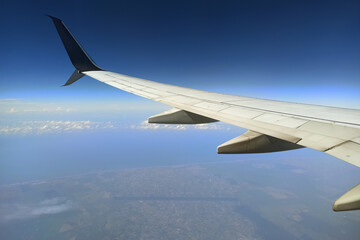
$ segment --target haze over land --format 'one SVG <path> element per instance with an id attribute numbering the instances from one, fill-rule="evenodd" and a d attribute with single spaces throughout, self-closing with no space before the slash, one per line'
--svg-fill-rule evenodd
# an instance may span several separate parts
<path id="1" fill-rule="evenodd" d="M 314 150 L 304 149 L 289 152 L 254 155 L 216 155 L 216 145 L 241 134 L 244 130 L 220 123 L 199 126 L 153 125 L 142 122 L 155 111 L 162 111 L 148 105 L 132 105 L 136 111 L 122 109 L 122 103 L 110 110 L 103 110 L 102 118 L 83 107 L 74 106 L 70 112 L 64 104 L 47 103 L 47 108 L 43 104 L 11 100 L 2 100 L 3 119 L 0 128 L 1 175 L 0 198 L 0 237 L 6 239 L 21 239 L 25 237 L 36 239 L 88 239 L 93 236 L 97 239 L 244 239 L 355 239 L 359 236 L 360 212 L 348 212 L 334 213 L 331 208 L 334 201 L 347 190 L 358 183 L 358 169 L 344 162 Z M 142 108 L 151 110 L 136 112 Z"/>
<path id="2" fill-rule="evenodd" d="M 1 215 L 0 222 L 1 237 L 5 239 L 163 239 L 355 239 L 359 236 L 359 213 L 333 213 L 330 208 L 334 189 L 322 187 L 324 179 L 320 179 L 306 189 L 300 189 L 298 181 L 306 177 L 316 181 L 308 171 L 291 164 L 268 164 L 263 161 L 257 161 L 253 164 L 248 161 L 243 162 L 208 164 L 199 166 L 173 167 L 164 167 L 117 171 L 109 171 L 68 177 L 50 180 L 42 180 L 19 184 L 2 186 L 0 202 Z M 286 184 L 271 177 L 269 171 L 278 178 L 286 176 Z M 285 173 L 285 171 L 293 172 L 295 176 Z M 261 182 L 258 178 L 261 178 L 267 182 Z"/>

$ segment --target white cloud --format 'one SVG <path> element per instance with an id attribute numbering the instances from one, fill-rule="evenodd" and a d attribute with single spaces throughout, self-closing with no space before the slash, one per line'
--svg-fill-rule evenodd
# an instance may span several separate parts
<path id="1" fill-rule="evenodd" d="M 66 121 L 46 120 L 41 121 L 30 121 L 12 122 L 8 125 L 2 126 L 0 124 L 0 135 L 37 135 L 58 133 L 71 132 L 91 130 L 108 129 L 126 129 L 130 127 L 128 126 L 113 122 L 109 121 L 105 122 L 85 121 Z M 220 123 L 203 124 L 193 125 L 162 124 L 150 124 L 145 121 L 138 125 L 131 125 L 130 128 L 136 130 L 174 130 L 178 131 L 191 130 L 230 130 L 230 126 Z"/>
<path id="2" fill-rule="evenodd" d="M 15 203 L 1 204 L 0 209 L 2 213 L 0 216 L 0 222 L 9 222 L 7 221 L 26 219 L 37 217 L 42 215 L 55 214 L 70 210 L 74 207 L 74 203 L 72 201 L 62 197 L 55 198 L 47 199 L 38 203 Z"/>
<path id="3" fill-rule="evenodd" d="M 198 124 L 194 126 L 195 129 L 204 130 L 230 130 L 230 127 L 222 125 L 221 123 L 212 123 L 210 124 Z"/>
<path id="4" fill-rule="evenodd" d="M 76 131 L 82 130 L 103 129 L 109 129 L 115 127 L 113 123 L 109 122 L 104 122 L 82 121 L 57 121 L 52 120 L 48 121 L 22 121 L 19 125 L 15 126 L 0 126 L 0 134 L 19 134 L 24 135 L 39 134 L 56 133 Z"/>
<path id="5" fill-rule="evenodd" d="M 17 112 L 13 106 L 11 109 L 10 107 L 9 113 L 13 113 Z"/>
<path id="6" fill-rule="evenodd" d="M 69 200 L 64 199 L 66 198 L 53 198 L 51 199 L 47 199 L 39 203 L 37 207 L 31 210 L 30 214 L 33 216 L 37 216 L 47 214 L 55 214 L 63 212 L 68 210 L 72 208 L 74 204 Z"/>
<path id="7" fill-rule="evenodd" d="M 190 129 L 194 130 L 229 130 L 230 128 L 220 123 L 202 124 L 193 125 L 173 124 L 156 124 L 148 123 L 147 121 L 143 121 L 140 125 L 132 125 L 131 127 L 132 129 L 147 130 L 179 130 L 181 131 Z"/>

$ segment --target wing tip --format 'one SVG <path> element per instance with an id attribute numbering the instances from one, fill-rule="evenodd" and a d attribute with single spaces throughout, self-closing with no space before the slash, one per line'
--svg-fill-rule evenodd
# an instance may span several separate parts
<path id="1" fill-rule="evenodd" d="M 64 46 L 73 65 L 79 72 L 92 71 L 101 71 L 104 70 L 95 64 L 95 63 L 81 46 L 67 28 L 62 20 L 58 18 L 51 15 L 46 14 L 53 22 L 60 38 Z"/>
<path id="2" fill-rule="evenodd" d="M 62 21 L 62 20 L 58 18 L 48 14 L 46 14 L 44 15 L 50 18 L 54 21 Z"/>

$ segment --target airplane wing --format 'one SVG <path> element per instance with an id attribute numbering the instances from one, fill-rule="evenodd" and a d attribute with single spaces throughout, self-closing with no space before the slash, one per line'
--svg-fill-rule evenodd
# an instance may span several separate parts
<path id="1" fill-rule="evenodd" d="M 282 151 L 306 147 L 327 153 L 360 168 L 360 110 L 343 108 L 285 102 L 223 94 L 187 88 L 132 77 L 104 70 L 97 66 L 72 35 L 60 19 L 50 16 L 53 21 L 72 63 L 76 69 L 65 85 L 69 85 L 86 75 L 109 85 L 134 94 L 172 106 L 173 109 L 149 118 L 149 123 L 186 124 L 195 124 L 221 121 L 250 130 L 244 134 L 218 146 L 218 153 L 225 154 L 250 153 L 258 153 Z M 334 203 L 333 210 L 338 211 L 360 209 L 360 199 L 359 184 Z"/>

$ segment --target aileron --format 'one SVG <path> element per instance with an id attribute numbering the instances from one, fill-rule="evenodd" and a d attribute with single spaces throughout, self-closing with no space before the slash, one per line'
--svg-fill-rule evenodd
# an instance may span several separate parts
<path id="1" fill-rule="evenodd" d="M 352 141 L 347 141 L 332 148 L 326 151 L 326 153 L 343 160 L 347 162 L 356 166 L 360 167 L 360 144 L 357 143 Z"/>

